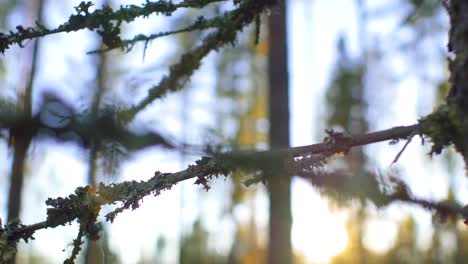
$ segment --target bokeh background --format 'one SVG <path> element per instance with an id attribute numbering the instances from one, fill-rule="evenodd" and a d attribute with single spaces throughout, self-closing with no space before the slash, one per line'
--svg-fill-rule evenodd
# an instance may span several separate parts
<path id="1" fill-rule="evenodd" d="M 439 0 L 287 0 L 287 13 L 290 85 L 291 145 L 298 146 L 321 142 L 326 135 L 323 129 L 330 128 L 355 134 L 415 123 L 442 102 L 448 90 L 446 56 L 448 17 Z M 178 147 L 174 150 L 158 146 L 125 151 L 109 143 L 97 152 L 81 148 L 79 144 L 58 142 L 48 139 L 34 140 L 28 148 L 21 214 L 22 223 L 29 224 L 45 220 L 46 198 L 69 195 L 76 187 L 91 183 L 150 179 L 155 171 L 174 172 L 182 169 L 200 157 L 206 145 L 261 150 L 268 148 L 267 26 L 263 22 L 258 45 L 254 45 L 255 28 L 251 26 L 240 34 L 236 46 L 224 48 L 203 60 L 203 65 L 187 83 L 184 91 L 169 95 L 143 110 L 131 125 L 135 131 L 151 131 L 160 134 Z M 146 197 L 139 210 L 123 212 L 112 224 L 105 224 L 102 238 L 94 245 L 104 257 L 104 263 L 262 263 L 266 261 L 267 229 L 269 220 L 266 188 L 260 184 L 248 187 L 242 185 L 242 174 L 215 180 L 208 192 L 188 181 L 157 197 Z M 295 263 L 462 263 L 468 256 L 468 238 L 465 225 L 454 219 L 441 219 L 420 208 L 399 203 L 380 208 L 365 200 L 358 201 L 340 200 L 322 193 L 305 180 L 294 178 L 292 182 L 292 241 Z M 46 100 L 56 100 L 79 111 L 109 107 L 123 108 L 139 101 L 151 85 L 156 84 L 183 52 L 200 42 L 199 31 L 153 40 L 146 45 L 138 44 L 128 53 L 117 50 L 88 56 L 87 52 L 103 47 L 99 37 L 93 32 L 81 31 L 42 37 L 37 53 L 31 40 L 22 48 L 15 46 L 0 57 L 0 94 L 5 100 L 17 103 L 28 80 L 33 76 L 33 113 Z M 379 143 L 354 151 L 348 157 L 337 157 L 328 166 L 348 170 L 351 174 L 368 173 L 396 176 L 409 185 L 415 196 L 430 200 L 467 202 L 467 183 L 460 157 L 450 148 L 433 158 L 428 155 L 429 147 L 414 138 L 398 161 L 392 162 L 405 143 Z M 43 23 L 48 27 L 54 27 L 66 21 L 80 1 L 46 0 L 42 1 L 0 0 L 0 27 L 3 32 L 20 25 L 33 25 L 39 10 L 43 7 Z M 78 226 L 73 225 L 39 231 L 32 242 L 19 244 L 18 263 L 59 263 L 69 256 Z M 122 35 L 128 38 L 140 33 L 150 34 L 186 25 L 202 14 L 209 17 L 232 8 L 232 2 L 228 1 L 199 10 L 179 10 L 171 17 L 153 15 L 124 25 Z M 0 141 L 0 189 L 0 217 L 7 213 L 9 177 L 13 155 L 6 132 Z M 107 0 L 94 2 L 97 9 L 106 4 L 116 7 L 122 4 L 141 4 L 142 1 Z"/>

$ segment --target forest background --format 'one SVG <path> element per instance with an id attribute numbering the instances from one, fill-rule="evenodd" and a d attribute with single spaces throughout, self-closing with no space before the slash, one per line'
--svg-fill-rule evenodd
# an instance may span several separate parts
<path id="1" fill-rule="evenodd" d="M 346 1 L 292 0 L 287 2 L 287 19 L 290 85 L 291 146 L 300 146 L 322 141 L 325 127 L 356 134 L 416 123 L 419 118 L 430 113 L 442 102 L 448 91 L 447 51 L 448 17 L 440 1 Z M 141 112 L 132 124 L 132 130 L 155 136 L 160 135 L 177 148 L 163 146 L 129 149 L 110 143 L 96 151 L 82 149 L 75 143 L 65 143 L 47 139 L 34 141 L 27 150 L 21 219 L 24 224 L 43 221 L 46 206 L 43 202 L 49 197 L 65 196 L 93 181 L 113 182 L 127 180 L 144 180 L 152 177 L 155 169 L 165 172 L 178 171 L 199 158 L 207 146 L 223 145 L 232 148 L 264 150 L 268 147 L 268 107 L 267 66 L 269 45 L 267 24 L 262 23 L 258 43 L 254 45 L 255 25 L 240 33 L 237 44 L 209 55 L 182 92 L 171 94 Z M 268 205 L 266 190 L 262 185 L 243 187 L 240 176 L 231 178 L 214 180 L 209 192 L 186 181 L 157 197 L 146 197 L 139 210 L 123 212 L 113 224 L 105 225 L 104 234 L 96 246 L 105 255 L 106 263 L 258 263 L 266 260 Z M 423 208 L 397 203 L 380 209 L 368 201 L 343 201 L 327 195 L 300 178 L 294 178 L 291 186 L 293 223 L 291 239 L 296 263 L 361 263 L 378 259 L 379 263 L 454 263 L 463 258 L 468 244 L 463 225 L 452 219 L 444 222 Z M 91 32 L 81 31 L 76 33 L 52 35 L 41 39 L 37 50 L 33 40 L 22 48 L 15 46 L 2 55 L 1 68 L 2 97 L 7 101 L 18 102 L 23 88 L 33 79 L 33 112 L 47 102 L 51 108 L 68 106 L 72 109 L 92 109 L 110 105 L 119 108 L 136 102 L 145 95 L 147 87 L 159 80 L 180 55 L 200 41 L 198 33 L 185 33 L 135 45 L 130 52 L 115 51 L 86 55 L 87 51 L 103 48 L 100 38 Z M 396 163 L 392 162 L 406 143 L 369 145 L 344 157 L 334 157 L 330 167 L 342 169 L 354 174 L 395 175 L 409 185 L 416 196 L 436 201 L 466 201 L 467 192 L 462 160 L 451 148 L 436 156 L 429 157 L 430 147 L 413 140 Z M 66 21 L 80 1 L 4 1 L 0 1 L 1 25 L 3 33 L 17 25 L 32 25 L 40 13 L 43 24 L 52 27 Z M 69 244 L 76 236 L 72 227 L 61 227 L 36 233 L 34 241 L 19 244 L 18 262 L 23 263 L 55 263 L 66 258 L 73 248 Z M 123 25 L 122 35 L 130 37 L 136 34 L 161 32 L 187 24 L 201 14 L 208 15 L 232 8 L 232 3 L 221 3 L 199 11 L 185 10 L 170 17 L 154 16 Z M 11 138 L 6 132 L 2 141 L 2 160 L 8 160 L 1 167 L 3 193 L 7 194 L 13 154 Z M 129 1 L 95 1 L 94 9 L 106 4 L 116 7 Z M 8 195 L 0 196 L 2 203 L 2 216 L 7 214 Z M 267 17 L 278 10 L 273 8 L 263 15 Z M 50 123 L 61 123 L 52 116 L 48 117 Z"/>

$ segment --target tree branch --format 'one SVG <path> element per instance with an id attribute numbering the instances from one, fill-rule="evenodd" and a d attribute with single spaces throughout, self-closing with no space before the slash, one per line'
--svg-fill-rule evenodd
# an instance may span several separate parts
<path id="1" fill-rule="evenodd" d="M 15 31 L 11 31 L 8 33 L 0 33 L 0 53 L 4 53 L 12 44 L 17 44 L 21 46 L 24 40 L 33 39 L 64 32 L 71 32 L 85 29 L 94 30 L 98 30 L 105 43 L 110 46 L 120 43 L 120 24 L 123 22 L 130 22 L 139 17 L 147 17 L 154 13 L 159 13 L 168 16 L 180 8 L 202 8 L 211 3 L 226 1 L 227 0 L 207 0 L 195 1 L 187 0 L 177 4 L 167 1 L 162 1 L 152 2 L 148 1 L 141 6 L 132 5 L 122 6 L 114 12 L 109 6 L 105 6 L 101 9 L 98 9 L 93 12 L 89 12 L 90 7 L 93 5 L 90 1 L 86 2 L 81 2 L 75 9 L 77 14 L 71 15 L 68 21 L 53 29 L 49 29 L 39 22 L 36 22 L 36 26 L 25 28 L 22 26 L 17 26 Z M 116 26 L 112 25 L 112 22 L 116 22 Z M 100 27 L 103 30 L 99 31 Z"/>
<path id="2" fill-rule="evenodd" d="M 188 52 L 183 55 L 178 63 L 170 67 L 170 73 L 162 79 L 159 84 L 149 89 L 147 97 L 134 107 L 126 111 L 122 112 L 122 119 L 128 121 L 133 119 L 136 114 L 155 100 L 163 96 L 169 92 L 173 92 L 182 89 L 188 79 L 201 65 L 201 60 L 211 52 L 216 50 L 228 44 L 234 44 L 236 40 L 236 34 L 253 21 L 265 8 L 269 7 L 268 1 L 258 1 L 250 0 L 244 2 L 236 9 L 225 14 L 222 18 L 216 21 L 219 27 L 217 31 L 208 35 L 200 46 L 195 49 Z M 211 21 L 206 24 L 211 26 Z"/>
<path id="3" fill-rule="evenodd" d="M 17 32 L 11 31 L 7 34 L 0 33 L 0 52 L 4 52 L 10 45 L 16 43 L 21 46 L 23 40 L 37 38 L 57 33 L 75 31 L 86 28 L 90 30 L 97 30 L 108 50 L 118 47 L 127 48 L 137 41 L 143 40 L 148 41 L 157 37 L 193 30 L 217 27 L 217 31 L 208 35 L 200 46 L 195 49 L 184 54 L 178 63 L 170 67 L 170 72 L 158 84 L 148 90 L 148 96 L 135 106 L 120 113 L 120 117 L 127 122 L 133 119 L 136 114 L 155 100 L 170 92 L 182 89 L 189 78 L 201 65 L 201 60 L 211 52 L 236 41 L 236 34 L 253 21 L 268 7 L 273 6 L 274 2 L 266 0 L 261 1 L 249 0 L 240 2 L 234 10 L 213 19 L 208 20 L 199 18 L 194 24 L 184 29 L 172 32 L 165 32 L 146 37 L 141 35 L 137 36 L 132 40 L 125 41 L 120 38 L 120 25 L 123 21 L 129 22 L 140 16 L 146 17 L 153 13 L 162 13 L 166 15 L 170 15 L 179 8 L 201 8 L 210 3 L 219 2 L 223 0 L 214 0 L 192 1 L 187 0 L 178 4 L 163 1 L 153 2 L 147 2 L 140 7 L 133 5 L 126 6 L 114 11 L 108 6 L 90 13 L 91 2 L 83 2 L 75 8 L 78 14 L 70 16 L 69 20 L 55 29 L 48 29 L 38 22 L 34 28 L 24 28 L 18 25 Z"/>
<path id="4" fill-rule="evenodd" d="M 295 156 L 307 154 L 307 153 L 314 154 L 323 153 L 329 151 L 336 153 L 341 152 L 348 152 L 351 147 L 361 146 L 384 141 L 391 140 L 405 139 L 415 134 L 417 134 L 422 124 L 416 124 L 408 126 L 399 126 L 388 129 L 355 136 L 349 136 L 333 132 L 329 133 L 329 137 L 324 140 L 326 142 L 305 146 L 295 147 L 288 149 L 284 149 L 279 151 L 286 153 L 288 152 Z"/>
<path id="5" fill-rule="evenodd" d="M 123 204 L 105 217 L 112 222 L 116 215 L 126 209 L 137 209 L 142 198 L 150 194 L 157 195 L 184 180 L 196 178 L 196 183 L 206 187 L 207 180 L 222 175 L 227 176 L 230 172 L 237 170 L 266 169 L 265 164 L 279 164 L 277 159 L 286 163 L 297 157 L 318 154 L 326 156 L 341 152 L 347 152 L 350 148 L 390 140 L 404 139 L 418 133 L 421 124 L 409 126 L 403 126 L 356 136 L 344 136 L 337 133 L 333 133 L 321 143 L 273 151 L 237 151 L 213 155 L 209 157 L 204 157 L 183 171 L 172 173 L 166 173 L 156 172 L 154 176 L 147 181 L 131 181 L 107 185 L 101 183 L 95 191 L 90 187 L 81 187 L 73 194 L 66 198 L 49 199 L 46 203 L 52 207 L 48 209 L 48 217 L 47 221 L 27 226 L 9 229 L 2 229 L 0 232 L 7 232 L 9 240 L 17 240 L 25 237 L 31 237 L 35 231 L 46 228 L 65 224 L 80 218 L 84 210 L 98 206 L 119 202 Z M 395 199 L 415 204 L 419 204 L 428 209 L 443 210 L 449 214 L 463 216 L 461 209 L 448 209 L 441 205 L 408 197 L 400 197 L 396 196 Z M 82 201 L 79 199 L 91 199 L 93 206 Z M 88 196 L 79 196 L 83 192 Z M 299 161 L 296 162 L 302 166 Z"/>
<path id="6" fill-rule="evenodd" d="M 199 30 L 214 28 L 220 28 L 225 22 L 222 17 L 216 17 L 212 19 L 207 19 L 200 15 L 194 23 L 185 27 L 178 29 L 169 31 L 161 32 L 149 35 L 145 35 L 141 34 L 135 36 L 131 39 L 122 40 L 120 44 L 102 49 L 98 49 L 93 51 L 88 52 L 88 54 L 100 53 L 109 51 L 114 49 L 119 48 L 130 51 L 137 42 L 143 41 L 146 43 L 155 39 L 167 36 Z"/>
<path id="7" fill-rule="evenodd" d="M 12 223 L 0 229 L 0 237 L 5 237 L 9 241 L 29 240 L 36 231 L 47 228 L 53 228 L 78 220 L 81 227 L 80 234 L 97 237 L 98 228 L 96 222 L 101 206 L 120 203 L 119 207 L 105 216 L 107 221 L 112 222 L 119 213 L 127 209 L 137 209 L 145 196 L 152 195 L 159 195 L 162 191 L 170 189 L 176 184 L 187 179 L 197 178 L 195 183 L 208 190 L 208 183 L 211 179 L 222 175 L 226 177 L 235 170 L 241 170 L 254 173 L 258 177 L 250 182 L 268 181 L 270 176 L 281 175 L 296 175 L 309 179 L 311 183 L 326 192 L 334 192 L 349 198 L 367 199 L 373 202 L 378 206 L 384 206 L 396 201 L 419 205 L 426 209 L 436 211 L 443 219 L 448 216 L 461 217 L 467 222 L 468 214 L 466 209 L 457 204 L 449 204 L 445 202 L 434 202 L 413 197 L 408 187 L 401 181 L 390 178 L 393 183 L 392 191 L 384 191 L 379 185 L 375 176 L 369 174 L 361 176 L 349 177 L 339 172 L 326 173 L 319 170 L 334 153 L 347 153 L 350 148 L 390 140 L 406 139 L 420 133 L 424 128 L 424 119 L 419 124 L 395 127 L 390 129 L 354 136 L 328 131 L 328 137 L 321 143 L 298 147 L 267 151 L 233 151 L 225 153 L 214 153 L 210 156 L 205 156 L 183 171 L 172 173 L 163 173 L 156 171 L 154 177 L 146 181 L 130 181 L 107 185 L 100 183 L 96 190 L 92 186 L 78 187 L 74 193 L 65 198 L 47 199 L 47 220 L 36 224 L 26 225 Z M 75 240 L 77 246 L 82 245 Z"/>

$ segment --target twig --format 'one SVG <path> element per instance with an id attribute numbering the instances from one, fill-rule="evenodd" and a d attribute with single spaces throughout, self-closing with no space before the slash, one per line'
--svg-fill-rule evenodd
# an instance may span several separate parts
<path id="1" fill-rule="evenodd" d="M 396 156 L 392 163 L 392 164 L 396 163 L 402 154 L 405 150 L 407 146 L 408 146 L 412 139 L 412 137 L 410 137 L 405 143 L 403 147 Z"/>

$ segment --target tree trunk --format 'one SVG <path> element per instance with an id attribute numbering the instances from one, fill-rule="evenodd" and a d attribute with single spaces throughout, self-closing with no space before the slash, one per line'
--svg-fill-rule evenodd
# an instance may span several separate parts
<path id="1" fill-rule="evenodd" d="M 30 129 L 24 124 L 30 124 L 32 117 L 32 90 L 38 62 L 38 54 L 40 41 L 39 39 L 34 42 L 32 53 L 31 63 L 27 79 L 27 83 L 24 89 L 18 93 L 18 113 L 20 125 L 10 130 L 10 143 L 14 150 L 13 164 L 12 165 L 10 180 L 8 214 L 8 221 L 17 220 L 19 217 L 21 205 L 21 196 L 24 174 L 24 163 L 29 145 L 31 141 Z M 37 11 L 38 21 L 42 20 L 44 0 L 39 0 L 35 7 Z"/>
<path id="2" fill-rule="evenodd" d="M 95 241 L 88 238 L 86 246 L 84 253 L 85 257 L 84 264 L 97 264 L 102 263 L 103 254 L 99 240 Z M 93 142 L 90 150 L 90 155 L 88 163 L 88 177 L 87 181 L 90 186 L 97 187 L 97 179 L 96 175 L 97 169 L 97 157 L 99 145 L 95 143 L 97 142 Z"/>
<path id="3" fill-rule="evenodd" d="M 279 7 L 273 11 L 269 19 L 269 60 L 268 65 L 270 94 L 269 95 L 269 110 L 270 130 L 269 137 L 271 149 L 280 148 L 289 146 L 289 106 L 288 71 L 287 46 L 286 25 L 286 3 L 281 1 Z M 290 191 L 291 179 L 290 175 L 273 175 L 269 181 L 270 217 L 269 235 L 268 260 L 268 264 L 285 264 L 292 263 L 292 253 L 290 236 L 291 230 L 291 204 Z"/>
<path id="4" fill-rule="evenodd" d="M 91 107 L 91 113 L 93 120 L 98 119 L 101 102 L 106 89 L 106 75 L 108 64 L 107 54 L 101 53 L 97 56 L 96 71 L 96 79 L 95 84 L 96 88 Z M 88 163 L 88 171 L 87 184 L 96 188 L 98 184 L 97 174 L 98 164 L 98 154 L 101 146 L 100 142 L 93 141 L 89 143 L 91 144 Z M 88 239 L 84 253 L 85 255 L 85 264 L 95 264 L 102 263 L 103 257 L 104 259 L 102 246 L 100 242 L 102 238 L 96 241 Z M 102 48 L 104 44 L 100 43 L 98 49 Z M 109 4 L 107 0 L 104 4 L 105 5 Z M 104 228 L 101 232 L 105 232 Z"/>
<path id="5" fill-rule="evenodd" d="M 22 192 L 24 177 L 24 170 L 25 160 L 29 146 L 30 142 L 30 138 L 26 138 L 26 135 L 17 134 L 15 135 L 10 135 L 13 142 L 12 146 L 14 149 L 14 153 L 13 162 L 11 170 L 10 185 L 9 191 L 8 210 L 8 222 L 13 221 L 19 220 L 20 210 L 21 210 Z"/>
<path id="6" fill-rule="evenodd" d="M 451 26 L 449 34 L 449 42 L 448 46 L 449 52 L 455 53 L 455 59 L 449 61 L 449 66 L 451 73 L 451 77 L 450 79 L 452 86 L 448 99 L 448 104 L 455 104 L 461 118 L 461 125 L 459 133 L 459 137 L 454 140 L 457 150 L 463 155 L 465 163 L 465 168 L 468 169 L 468 135 L 468 108 L 468 58 L 467 54 L 468 40 L 468 36 L 466 32 L 468 32 L 468 1 L 454 0 L 452 1 L 444 1 L 445 4 L 449 13 Z"/>
<path id="7" fill-rule="evenodd" d="M 30 124 L 32 119 L 32 97 L 33 85 L 37 69 L 40 40 L 38 39 L 34 42 L 31 59 L 31 63 L 27 79 L 28 80 L 24 90 L 18 93 L 18 115 L 20 124 L 10 130 L 9 140 L 14 152 L 11 171 L 10 172 L 10 181 L 8 203 L 7 222 L 15 221 L 19 220 L 21 208 L 24 177 L 24 167 L 28 149 L 32 139 L 32 132 L 30 128 L 27 124 Z M 33 5 L 31 10 L 36 10 L 37 14 L 37 21 L 42 21 L 44 5 L 44 0 L 39 0 Z M 9 245 L 16 247 L 16 241 L 11 241 Z M 14 257 L 10 263 L 15 263 L 16 261 Z"/>

